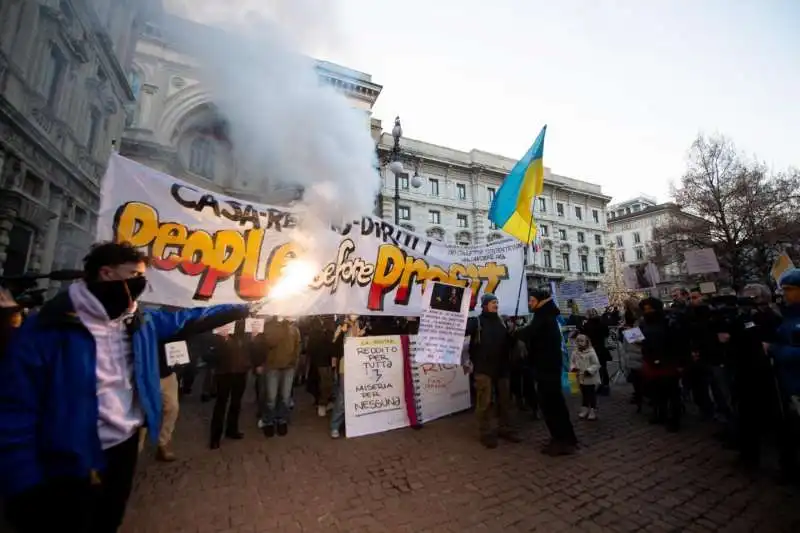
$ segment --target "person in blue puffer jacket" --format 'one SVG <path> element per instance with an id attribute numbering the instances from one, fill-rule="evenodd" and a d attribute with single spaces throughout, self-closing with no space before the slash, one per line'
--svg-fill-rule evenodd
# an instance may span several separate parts
<path id="1" fill-rule="evenodd" d="M 147 257 L 128 244 L 103 243 L 96 245 L 84 259 L 84 280 L 77 282 L 45 304 L 38 313 L 28 318 L 5 348 L 5 355 L 0 361 L 0 488 L 6 501 L 7 520 L 21 533 L 46 531 L 115 532 L 121 524 L 132 485 L 138 454 L 138 433 L 145 425 L 152 439 L 158 436 L 161 416 L 161 397 L 159 373 L 159 345 L 188 329 L 196 330 L 198 323 L 209 329 L 249 315 L 255 309 L 247 305 L 223 305 L 174 311 L 139 311 L 136 301 L 146 289 Z"/>
<path id="2" fill-rule="evenodd" d="M 781 466 L 784 480 L 795 484 L 800 483 L 800 472 L 796 460 L 796 449 L 800 436 L 800 268 L 793 268 L 783 274 L 779 283 L 784 296 L 783 319 L 777 331 L 775 341 L 765 346 L 769 355 L 774 361 L 783 404 L 785 404 L 783 426 L 781 430 Z"/>

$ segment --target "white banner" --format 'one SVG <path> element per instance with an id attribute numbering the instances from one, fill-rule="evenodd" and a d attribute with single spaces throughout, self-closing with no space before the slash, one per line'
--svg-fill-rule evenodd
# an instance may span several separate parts
<path id="1" fill-rule="evenodd" d="M 471 405 L 469 378 L 460 364 L 415 363 L 412 368 L 415 387 L 415 396 L 417 400 L 417 412 L 422 423 L 427 422 L 469 409 Z M 420 337 L 409 337 L 409 346 L 412 362 L 415 358 L 415 351 Z M 462 335 L 462 343 L 465 341 Z"/>
<path id="2" fill-rule="evenodd" d="M 103 182 L 98 235 L 100 240 L 127 241 L 149 253 L 153 262 L 148 272 L 149 288 L 142 301 L 183 307 L 222 303 L 240 303 L 258 300 L 267 295 L 301 247 L 288 236 L 297 223 L 299 213 L 288 208 L 251 203 L 199 188 L 113 153 Z M 384 314 L 398 316 L 420 315 L 422 285 L 429 280 L 468 287 L 472 310 L 484 292 L 492 292 L 500 299 L 500 313 L 513 315 L 519 298 L 521 309 L 526 308 L 526 284 L 521 282 L 523 271 L 523 245 L 512 238 L 477 247 L 451 246 L 408 231 L 376 217 L 365 216 L 314 240 L 320 244 L 331 245 L 331 250 L 305 295 L 281 303 L 280 314 L 291 316 L 310 314 Z"/>

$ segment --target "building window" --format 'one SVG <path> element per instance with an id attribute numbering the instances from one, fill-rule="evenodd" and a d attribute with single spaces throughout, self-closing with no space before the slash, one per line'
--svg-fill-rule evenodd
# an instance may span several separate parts
<path id="1" fill-rule="evenodd" d="M 625 254 L 624 250 L 620 250 L 616 253 L 618 253 L 618 257 L 620 262 L 624 263 L 625 261 Z"/>
<path id="2" fill-rule="evenodd" d="M 616 242 L 618 247 L 623 247 L 624 245 L 623 236 L 619 235 L 617 236 L 616 237 Z"/>
<path id="3" fill-rule="evenodd" d="M 551 253 L 549 250 L 545 250 L 544 252 L 543 250 L 543 259 L 544 267 L 547 268 L 552 268 L 552 258 Z"/>
<path id="4" fill-rule="evenodd" d="M 468 220 L 467 215 L 462 214 L 458 214 L 457 217 L 457 224 L 459 228 L 467 228 L 468 226 Z"/>
<path id="5" fill-rule="evenodd" d="M 602 245 L 602 239 L 601 235 L 597 234 L 594 235 L 595 245 L 599 246 Z"/>
<path id="6" fill-rule="evenodd" d="M 599 223 L 599 211 L 595 209 L 593 209 L 592 212 L 592 216 L 594 223 Z"/>
<path id="7" fill-rule="evenodd" d="M 642 248 L 636 248 L 635 250 L 636 260 L 640 260 L 638 261 L 644 260 L 644 252 Z"/>
<path id="8" fill-rule="evenodd" d="M 26 172 L 22 185 L 23 192 L 34 198 L 39 198 L 43 195 L 44 189 L 44 182 L 39 178 L 30 172 Z"/>
<path id="9" fill-rule="evenodd" d="M 567 240 L 567 233 L 565 229 L 560 229 L 558 230 L 559 234 L 559 238 L 562 240 Z"/>
<path id="10" fill-rule="evenodd" d="M 585 243 L 585 234 L 582 232 L 577 232 L 577 238 L 579 243 Z"/>
<path id="11" fill-rule="evenodd" d="M 99 131 L 101 118 L 100 113 L 97 109 L 93 109 L 90 113 L 90 119 L 89 130 L 86 145 L 88 153 L 93 155 L 95 149 Z"/>
<path id="12" fill-rule="evenodd" d="M 437 179 L 429 179 L 430 189 L 430 194 L 433 196 L 439 196 L 439 180 Z"/>
<path id="13" fill-rule="evenodd" d="M 457 184 L 457 198 L 460 200 L 466 200 L 466 185 L 462 184 Z"/>
<path id="14" fill-rule="evenodd" d="M 637 232 L 636 232 L 633 234 L 634 244 L 640 244 L 641 242 L 640 234 Z"/>
<path id="15" fill-rule="evenodd" d="M 545 213 L 547 212 L 547 205 L 546 198 L 542 197 L 538 198 L 538 203 L 540 212 Z"/>
<path id="16" fill-rule="evenodd" d="M 6 247 L 6 258 L 3 265 L 3 274 L 9 276 L 23 275 L 26 272 L 33 242 L 34 233 L 31 229 L 16 222 L 10 230 Z"/>
<path id="17" fill-rule="evenodd" d="M 556 204 L 557 210 L 557 214 L 559 217 L 563 217 L 564 215 L 564 207 L 563 203 L 558 203 Z"/>
<path id="18" fill-rule="evenodd" d="M 441 212 L 433 210 L 429 211 L 429 223 L 437 225 L 441 224 L 441 218 L 440 213 Z"/>
<path id="19" fill-rule="evenodd" d="M 488 193 L 488 196 L 489 204 L 492 204 L 495 198 L 496 193 L 496 189 L 494 188 L 489 188 L 487 189 Z"/>
<path id="20" fill-rule="evenodd" d="M 546 237 L 550 236 L 549 235 L 549 227 L 546 225 L 541 225 L 539 227 L 541 231 L 541 236 Z"/>
<path id="21" fill-rule="evenodd" d="M 407 206 L 399 206 L 399 218 L 402 220 L 410 220 L 410 208 Z"/>
<path id="22" fill-rule="evenodd" d="M 577 220 L 582 220 L 582 208 L 578 206 L 575 206 L 575 216 Z"/>
<path id="23" fill-rule="evenodd" d="M 604 257 L 601 256 L 597 258 L 598 262 L 598 269 L 600 274 L 605 274 L 605 264 Z"/>
<path id="24" fill-rule="evenodd" d="M 563 265 L 564 270 L 568 272 L 571 270 L 570 265 L 570 254 L 568 253 L 562 253 L 562 260 L 564 267 Z"/>
<path id="25" fill-rule="evenodd" d="M 499 229 L 498 225 L 493 222 L 490 222 L 489 227 L 490 230 L 497 230 Z"/>
<path id="26" fill-rule="evenodd" d="M 580 255 L 581 272 L 586 273 L 589 271 L 588 264 L 588 256 L 584 255 Z"/>
<path id="27" fill-rule="evenodd" d="M 197 137 L 192 142 L 190 149 L 189 171 L 193 173 L 212 180 L 214 176 L 214 147 L 212 141 L 206 137 Z"/>
<path id="28" fill-rule="evenodd" d="M 409 179 L 408 174 L 400 174 L 397 179 L 398 179 L 398 184 L 400 189 L 404 190 L 408 190 L 409 188 Z"/>
<path id="29" fill-rule="evenodd" d="M 80 207 L 75 206 L 74 211 L 74 216 L 73 216 L 75 224 L 81 226 L 85 226 L 88 218 L 87 211 Z"/>
<path id="30" fill-rule="evenodd" d="M 51 43 L 48 60 L 45 66 L 46 70 L 44 74 L 44 78 L 42 88 L 43 92 L 47 99 L 47 104 L 51 109 L 55 108 L 61 84 L 67 65 L 67 60 L 60 50 L 56 45 Z"/>

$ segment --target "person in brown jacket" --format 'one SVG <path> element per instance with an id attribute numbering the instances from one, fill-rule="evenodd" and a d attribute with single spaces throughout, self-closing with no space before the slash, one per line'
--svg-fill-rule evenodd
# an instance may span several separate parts
<path id="1" fill-rule="evenodd" d="M 266 437 L 273 437 L 277 429 L 278 435 L 285 436 L 288 432 L 290 413 L 290 404 L 295 374 L 299 359 L 301 346 L 301 337 L 300 332 L 294 320 L 289 318 L 271 320 L 265 324 L 262 340 L 262 346 L 256 349 L 266 351 L 266 363 L 263 370 L 265 378 L 266 386 L 261 427 Z"/>
<path id="2" fill-rule="evenodd" d="M 218 449 L 224 432 L 225 437 L 230 439 L 239 440 L 245 437 L 239 429 L 239 418 L 241 407 L 241 401 L 246 387 L 247 375 L 251 367 L 251 337 L 244 333 L 244 321 L 240 320 L 236 324 L 235 333 L 226 337 L 218 336 L 215 347 L 218 359 L 215 375 L 217 394 L 211 424 L 210 449 Z"/>

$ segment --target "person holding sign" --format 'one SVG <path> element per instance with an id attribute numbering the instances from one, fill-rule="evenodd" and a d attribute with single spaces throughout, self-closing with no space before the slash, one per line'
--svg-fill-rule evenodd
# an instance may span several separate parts
<path id="1" fill-rule="evenodd" d="M 333 355 L 331 362 L 333 370 L 337 380 L 334 404 L 331 418 L 330 433 L 331 438 L 336 439 L 340 438 L 340 431 L 345 419 L 344 361 L 343 363 L 344 351 L 344 341 L 346 337 L 363 337 L 366 333 L 366 328 L 362 327 L 358 315 L 349 315 L 336 329 L 333 336 L 333 342 L 334 346 Z"/>
<path id="2" fill-rule="evenodd" d="M 145 426 L 155 442 L 160 430 L 162 401 L 159 374 L 159 344 L 169 340 L 193 322 L 227 312 L 236 312 L 245 317 L 252 309 L 246 305 L 222 305 L 172 311 L 139 309 L 137 301 L 147 289 L 147 256 L 127 243 L 102 243 L 95 246 L 84 259 L 84 278 L 44 304 L 39 312 L 29 317 L 11 339 L 0 365 L 0 488 L 6 500 L 8 520 L 20 533 L 50 531 L 117 531 L 123 519 L 139 455 L 139 429 Z"/>
<path id="3" fill-rule="evenodd" d="M 510 356 L 516 342 L 498 314 L 499 301 L 496 296 L 486 292 L 481 299 L 482 310 L 481 315 L 468 320 L 466 334 L 470 338 L 469 347 L 469 362 L 474 373 L 476 393 L 476 404 L 475 411 L 478 422 L 480 441 L 486 448 L 492 449 L 498 446 L 498 437 L 511 442 L 521 442 L 521 438 L 512 427 L 510 417 Z M 498 430 L 494 430 L 491 410 L 493 398 L 497 409 Z"/>

